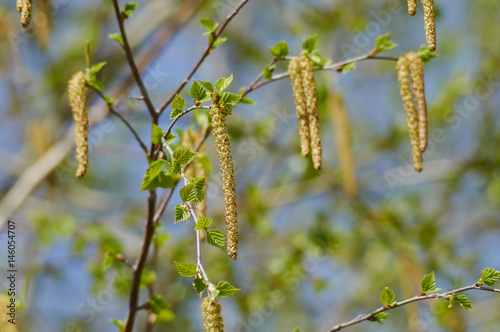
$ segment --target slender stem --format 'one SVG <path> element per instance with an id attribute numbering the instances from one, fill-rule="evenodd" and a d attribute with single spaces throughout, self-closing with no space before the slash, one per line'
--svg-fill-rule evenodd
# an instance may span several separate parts
<path id="1" fill-rule="evenodd" d="M 109 112 L 117 116 L 130 130 L 140 145 L 143 150 L 144 150 L 146 154 L 148 153 L 148 149 L 144 142 L 141 139 L 138 134 L 129 122 L 119 113 L 116 110 L 113 105 L 108 105 Z M 100 90 L 94 89 L 95 92 L 105 101 L 105 97 Z"/>
<path id="2" fill-rule="evenodd" d="M 173 120 L 167 129 L 164 135 L 162 136 L 166 138 L 173 128 L 173 127 L 180 118 L 194 110 L 199 109 L 205 109 L 209 110 L 211 108 L 208 106 L 195 106 L 197 105 L 193 106 L 184 111 L 175 118 Z"/>
<path id="3" fill-rule="evenodd" d="M 158 114 L 162 114 L 166 107 L 171 103 L 177 93 L 178 94 L 182 90 L 196 72 L 207 57 L 211 52 L 213 48 L 214 43 L 234 17 L 238 14 L 240 10 L 249 0 L 243 0 L 225 20 L 219 29 L 212 34 L 212 38 L 210 42 L 202 55 L 190 72 L 171 96 L 167 100 L 157 111 Z"/>
<path id="4" fill-rule="evenodd" d="M 124 25 L 123 17 L 122 17 L 118 2 L 118 0 L 113 0 L 114 7 L 117 20 L 119 25 L 120 31 L 123 41 L 123 47 L 126 53 L 127 60 L 131 69 L 136 82 L 142 94 L 145 103 L 152 117 L 154 118 L 158 116 L 152 103 L 147 91 L 145 87 L 138 69 L 135 62 L 130 46 Z"/>
<path id="5" fill-rule="evenodd" d="M 339 331 L 347 327 L 360 323 L 364 321 L 374 321 L 377 314 L 382 312 L 391 310 L 395 308 L 399 307 L 415 302 L 430 299 L 437 299 L 439 298 L 449 300 L 454 294 L 464 292 L 470 290 L 476 290 L 500 293 L 500 289 L 496 289 L 483 286 L 479 286 L 475 284 L 473 285 L 467 286 L 443 293 L 439 293 L 423 295 L 416 296 L 412 298 L 401 301 L 390 307 L 385 306 L 379 308 L 371 313 L 360 316 L 348 322 L 333 326 L 329 331 L 330 332 Z"/>

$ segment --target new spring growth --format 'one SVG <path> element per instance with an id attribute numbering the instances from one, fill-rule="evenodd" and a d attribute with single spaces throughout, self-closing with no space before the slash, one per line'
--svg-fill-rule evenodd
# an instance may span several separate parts
<path id="1" fill-rule="evenodd" d="M 412 79 L 413 90 L 415 97 L 417 109 L 418 119 L 418 124 L 419 146 L 421 151 L 424 152 L 427 147 L 428 126 L 427 113 L 427 105 L 425 95 L 424 73 L 423 68 L 423 61 L 416 53 L 412 52 L 406 55 L 407 58 L 410 64 L 410 72 Z"/>
<path id="2" fill-rule="evenodd" d="M 85 89 L 86 85 L 86 75 L 81 71 L 73 75 L 68 84 L 68 95 L 72 111 L 75 124 L 76 156 L 78 163 L 78 168 L 76 172 L 76 178 L 83 178 L 86 172 L 88 163 L 88 128 L 89 130 L 88 116 L 86 104 L 86 93 Z"/>
<path id="3" fill-rule="evenodd" d="M 418 66 L 422 66 L 422 63 L 419 57 L 414 53 L 408 53 L 408 54 L 400 58 L 397 63 L 396 67 L 398 71 L 398 81 L 400 88 L 400 92 L 406 113 L 410 139 L 411 141 L 414 166 L 417 172 L 421 172 L 423 168 L 422 161 L 422 147 L 426 147 L 427 117 L 425 115 L 425 120 L 420 125 L 419 120 L 419 116 L 417 112 L 417 105 L 425 105 L 425 95 L 423 91 L 423 69 L 421 72 Z M 415 105 L 415 96 L 411 88 L 412 80 L 415 91 L 415 84 L 420 91 L 418 97 L 420 100 Z M 420 142 L 422 137 L 419 130 L 419 126 L 425 127 L 425 141 Z M 410 77 L 411 73 L 410 66 L 413 66 L 415 75 Z M 421 111 L 423 114 L 424 110 Z"/>
<path id="4" fill-rule="evenodd" d="M 430 51 L 434 52 L 436 48 L 436 30 L 435 15 L 434 0 L 421 0 L 423 7 L 426 36 L 428 47 Z"/>
<path id="5" fill-rule="evenodd" d="M 31 20 L 32 12 L 32 0 L 21 0 L 21 24 L 23 28 L 28 28 Z M 17 5 L 17 9 L 19 12 L 19 6 L 20 4 L 18 0 Z"/>
<path id="6" fill-rule="evenodd" d="M 408 11 L 409 15 L 414 16 L 416 14 L 417 8 L 417 0 L 409 0 L 407 1 L 408 5 Z"/>
<path id="7" fill-rule="evenodd" d="M 318 101 L 316 86 L 314 75 L 314 64 L 304 51 L 299 58 L 301 71 L 302 83 L 306 99 L 308 119 L 310 140 L 311 144 L 312 157 L 314 168 L 318 171 L 321 167 L 322 159 L 321 138 L 320 140 L 319 124 Z"/>
<path id="8" fill-rule="evenodd" d="M 224 330 L 223 318 L 221 312 L 221 307 L 217 300 L 215 299 L 212 300 L 210 297 L 206 297 L 202 303 L 202 311 L 204 319 L 205 320 L 204 325 L 206 332 L 223 332 Z"/>
<path id="9" fill-rule="evenodd" d="M 16 7 L 18 12 L 21 13 L 22 13 L 23 1 L 24 0 L 17 0 L 17 2 Z"/>
<path id="10" fill-rule="evenodd" d="M 212 118 L 211 123 L 213 130 L 217 152 L 220 160 L 220 166 L 222 175 L 226 222 L 227 240 L 227 252 L 231 259 L 235 260 L 237 258 L 238 238 L 238 229 L 236 203 L 235 185 L 234 178 L 234 170 L 232 160 L 231 148 L 227 131 L 226 124 L 227 110 L 224 106 L 219 104 L 219 96 L 214 96 L 214 101 L 210 109 L 210 114 Z"/>
<path id="11" fill-rule="evenodd" d="M 302 156 L 307 157 L 310 153 L 310 147 L 309 124 L 308 119 L 306 99 L 302 82 L 300 64 L 300 59 L 292 59 L 289 63 L 288 70 L 290 77 L 294 96 L 296 111 L 298 122 L 301 151 Z"/>

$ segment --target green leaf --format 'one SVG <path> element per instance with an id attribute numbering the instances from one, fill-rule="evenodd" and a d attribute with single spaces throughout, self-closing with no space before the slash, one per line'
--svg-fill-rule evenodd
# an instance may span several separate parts
<path id="1" fill-rule="evenodd" d="M 425 294 L 435 292 L 439 290 L 440 290 L 440 288 L 436 288 L 435 285 L 435 277 L 434 272 L 432 272 L 422 278 L 421 283 L 421 294 Z"/>
<path id="2" fill-rule="evenodd" d="M 246 97 L 241 98 L 240 101 L 242 103 L 249 104 L 255 106 L 257 105 L 257 103 L 251 99 L 245 96 Z"/>
<path id="3" fill-rule="evenodd" d="M 190 213 L 187 209 L 182 206 L 178 205 L 176 205 L 175 210 L 175 223 L 177 223 L 186 220 L 190 217 Z"/>
<path id="4" fill-rule="evenodd" d="M 168 233 L 155 233 L 153 240 L 154 244 L 159 248 L 160 248 L 164 245 L 165 241 L 166 243 L 170 237 L 170 234 Z"/>
<path id="5" fill-rule="evenodd" d="M 140 284 L 146 286 L 153 284 L 156 281 L 157 277 L 156 272 L 153 270 L 144 269 L 142 272 L 141 277 Z"/>
<path id="6" fill-rule="evenodd" d="M 156 294 L 149 301 L 150 306 L 151 310 L 154 314 L 158 314 L 162 311 L 164 310 L 168 310 L 170 307 L 167 302 L 165 298 L 162 295 Z"/>
<path id="7" fill-rule="evenodd" d="M 101 82 L 96 79 L 89 79 L 91 80 L 87 80 L 87 85 L 93 88 L 94 89 L 102 91 L 106 91 L 106 90 L 102 82 Z"/>
<path id="8" fill-rule="evenodd" d="M 321 55 L 316 51 L 311 54 L 309 54 L 309 58 L 312 60 L 315 65 L 319 67 L 323 67 L 332 63 L 333 62 L 329 59 Z"/>
<path id="9" fill-rule="evenodd" d="M 110 107 L 112 107 L 113 106 L 115 101 L 114 98 L 108 97 L 109 96 L 104 96 L 105 101 L 107 106 Z"/>
<path id="10" fill-rule="evenodd" d="M 452 298 L 453 300 L 453 302 L 460 304 L 464 309 L 472 311 L 473 310 L 474 310 L 467 296 L 462 294 L 461 294 Z"/>
<path id="11" fill-rule="evenodd" d="M 300 332 L 299 328 L 297 328 L 293 331 L 296 332 Z"/>
<path id="12" fill-rule="evenodd" d="M 212 224 L 212 219 L 207 218 L 203 216 L 200 216 L 199 215 L 197 224 L 195 226 L 194 230 L 196 231 L 200 230 L 204 230 Z"/>
<path id="13" fill-rule="evenodd" d="M 207 231 L 207 243 L 213 246 L 221 249 L 224 250 L 224 233 L 219 229 L 213 229 Z"/>
<path id="14" fill-rule="evenodd" d="M 229 39 L 226 37 L 218 37 L 213 44 L 213 48 L 215 48 L 220 45 L 226 42 Z"/>
<path id="15" fill-rule="evenodd" d="M 111 250 L 107 250 L 104 255 L 103 267 L 103 271 L 106 271 L 115 261 L 116 253 Z"/>
<path id="16" fill-rule="evenodd" d="M 198 277 L 193 280 L 193 287 L 199 296 L 201 298 L 206 289 L 207 288 L 206 283 L 202 278 L 198 278 Z"/>
<path id="17" fill-rule="evenodd" d="M 356 67 L 356 63 L 354 62 L 350 62 L 352 63 L 345 64 L 342 68 L 342 73 L 346 73 L 350 71 L 355 69 Z"/>
<path id="18" fill-rule="evenodd" d="M 193 117 L 196 123 L 202 128 L 207 128 L 209 124 L 209 120 L 208 113 L 206 110 L 197 110 L 193 112 Z"/>
<path id="19" fill-rule="evenodd" d="M 189 180 L 190 184 L 194 184 L 194 185 L 196 192 L 196 197 L 194 200 L 194 204 L 199 204 L 205 197 L 204 187 L 205 185 L 205 178 L 204 176 L 202 177 L 194 178 Z"/>
<path id="20" fill-rule="evenodd" d="M 484 284 L 488 286 L 492 286 L 496 284 L 500 278 L 500 271 L 498 271 L 492 268 L 487 268 L 481 272 L 481 278 L 482 284 Z"/>
<path id="21" fill-rule="evenodd" d="M 279 59 L 280 58 L 287 56 L 289 53 L 289 49 L 286 41 L 281 41 L 283 42 L 279 42 L 274 46 L 269 48 L 269 49 L 274 56 Z"/>
<path id="22" fill-rule="evenodd" d="M 190 96 L 198 101 L 200 101 L 204 100 L 207 96 L 207 94 L 205 90 L 202 85 L 198 82 L 194 80 L 192 86 L 191 84 L 190 92 Z"/>
<path id="23" fill-rule="evenodd" d="M 115 41 L 119 43 L 123 46 L 123 38 L 121 34 L 122 33 L 117 33 L 113 34 L 109 34 L 108 36 L 110 39 Z"/>
<path id="24" fill-rule="evenodd" d="M 176 94 L 172 102 L 172 106 L 173 110 L 170 116 L 170 119 L 172 119 L 178 116 L 182 113 L 182 110 L 186 107 L 187 103 L 185 99 L 181 97 Z"/>
<path id="25" fill-rule="evenodd" d="M 233 80 L 233 76 L 232 73 L 230 77 L 226 77 L 220 78 L 216 81 L 214 85 L 217 92 L 221 93 L 222 92 L 230 85 Z"/>
<path id="26" fill-rule="evenodd" d="M 201 24 L 207 31 L 204 35 L 210 34 L 216 30 L 219 25 L 218 23 L 214 24 L 211 18 L 200 18 L 199 20 Z"/>
<path id="27" fill-rule="evenodd" d="M 158 184 L 158 187 L 160 187 L 164 189 L 169 188 L 173 188 L 174 186 L 174 181 L 172 175 L 165 171 L 161 171 L 156 180 Z"/>
<path id="28" fill-rule="evenodd" d="M 196 275 L 196 264 L 194 263 L 187 262 L 183 263 L 179 263 L 174 261 L 175 264 L 178 272 L 180 276 L 187 277 L 191 277 Z"/>
<path id="29" fill-rule="evenodd" d="M 228 282 L 223 280 L 219 281 L 215 289 L 219 291 L 219 296 L 224 297 L 229 297 L 233 295 L 241 289 L 239 289 L 233 286 Z"/>
<path id="30" fill-rule="evenodd" d="M 214 93 L 214 89 L 212 84 L 210 82 L 204 81 L 199 80 L 199 82 L 207 92 L 212 93 Z"/>
<path id="31" fill-rule="evenodd" d="M 125 322 L 123 320 L 111 319 L 109 320 L 116 325 L 121 330 L 123 330 L 125 327 Z"/>
<path id="32" fill-rule="evenodd" d="M 169 133 L 166 138 L 166 140 L 165 138 L 167 144 L 170 145 L 174 142 L 177 137 L 178 136 L 172 133 Z"/>
<path id="33" fill-rule="evenodd" d="M 268 80 L 270 80 L 272 79 L 272 75 L 275 70 L 276 66 L 274 65 L 270 66 L 265 66 L 263 75 L 262 77 Z"/>
<path id="34" fill-rule="evenodd" d="M 162 310 L 160 313 L 156 314 L 156 322 L 170 322 L 174 320 L 175 318 L 175 314 L 169 309 L 165 310 Z"/>
<path id="35" fill-rule="evenodd" d="M 394 292 L 387 287 L 385 287 L 385 288 L 380 296 L 380 302 L 385 305 L 383 306 L 390 307 L 396 305 L 395 296 Z"/>
<path id="36" fill-rule="evenodd" d="M 388 33 L 388 34 L 380 36 L 376 38 L 375 47 L 377 55 L 378 54 L 396 47 L 398 45 L 390 40 L 390 33 Z"/>
<path id="37" fill-rule="evenodd" d="M 228 92 L 225 92 L 221 94 L 220 99 L 220 103 L 225 106 L 234 106 L 238 104 L 240 100 L 241 97 L 239 95 Z"/>
<path id="38" fill-rule="evenodd" d="M 381 312 L 377 314 L 374 317 L 375 321 L 380 322 L 378 323 L 383 324 L 383 322 L 389 315 L 389 314 L 385 312 Z"/>
<path id="39" fill-rule="evenodd" d="M 305 40 L 302 46 L 303 50 L 307 52 L 308 53 L 313 53 L 317 50 L 319 46 L 317 38 L 319 36 L 315 35 Z"/>
<path id="40" fill-rule="evenodd" d="M 180 148 L 173 152 L 173 163 L 184 165 L 188 164 L 193 161 L 196 155 L 196 152 L 193 152 L 189 149 Z"/>
<path id="41" fill-rule="evenodd" d="M 125 8 L 122 8 L 122 12 L 128 17 L 136 17 L 134 16 L 136 15 L 132 14 L 137 8 L 138 2 L 134 3 L 127 3 L 125 6 Z"/>
<path id="42" fill-rule="evenodd" d="M 189 184 L 189 185 L 182 187 L 179 191 L 181 197 L 184 203 L 191 201 L 198 199 L 197 198 L 198 193 L 196 189 L 195 184 Z"/>
<path id="43" fill-rule="evenodd" d="M 174 184 L 173 178 L 172 178 L 171 174 L 167 173 L 168 172 L 160 170 L 160 172 L 156 176 L 152 176 L 149 169 L 145 174 L 142 181 L 141 185 L 140 190 L 153 190 L 159 187 L 164 188 L 172 188 Z"/>
<path id="44" fill-rule="evenodd" d="M 438 54 L 429 50 L 427 46 L 421 46 L 418 53 L 417 53 L 424 63 L 426 63 L 432 60 L 432 58 L 437 57 L 438 57 Z"/>
<path id="45" fill-rule="evenodd" d="M 97 64 L 88 69 L 88 76 L 95 76 L 103 67 L 103 66 L 107 64 L 107 62 L 101 62 Z"/>
<path id="46" fill-rule="evenodd" d="M 157 144 L 161 143 L 161 139 L 163 135 L 163 131 L 160 127 L 155 124 L 153 124 L 152 135 L 152 142 L 153 144 Z"/>
<path id="47" fill-rule="evenodd" d="M 170 115 L 170 119 L 173 119 L 177 117 L 182 114 L 182 109 L 173 109 Z"/>

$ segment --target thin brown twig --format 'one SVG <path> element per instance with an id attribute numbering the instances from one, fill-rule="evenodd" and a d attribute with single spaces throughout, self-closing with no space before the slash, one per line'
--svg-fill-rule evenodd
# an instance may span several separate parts
<path id="1" fill-rule="evenodd" d="M 142 94 L 142 96 L 152 118 L 156 118 L 157 114 L 146 89 L 143 82 L 132 53 L 124 25 L 124 21 L 119 7 L 118 0 L 113 0 L 114 7 L 117 20 L 119 25 L 120 31 L 123 41 L 122 47 L 125 51 L 128 63 L 137 84 Z"/>
<path id="2" fill-rule="evenodd" d="M 243 0 L 225 20 L 218 30 L 212 34 L 212 38 L 210 42 L 202 55 L 190 72 L 178 87 L 175 91 L 167 100 L 157 111 L 158 114 L 162 114 L 166 107 L 171 103 L 174 98 L 186 85 L 199 68 L 204 61 L 210 53 L 212 51 L 214 43 L 234 17 L 238 14 L 240 10 L 249 0 Z"/>
<path id="3" fill-rule="evenodd" d="M 375 321 L 375 316 L 380 313 L 415 302 L 430 299 L 442 299 L 449 300 L 454 294 L 464 292 L 470 290 L 476 290 L 500 293 L 500 289 L 491 288 L 474 284 L 474 285 L 467 286 L 443 293 L 438 293 L 415 296 L 415 297 L 398 302 L 392 306 L 383 306 L 372 312 L 358 317 L 348 322 L 336 325 L 329 329 L 328 332 L 340 331 L 344 328 L 360 323 L 364 321 Z"/>

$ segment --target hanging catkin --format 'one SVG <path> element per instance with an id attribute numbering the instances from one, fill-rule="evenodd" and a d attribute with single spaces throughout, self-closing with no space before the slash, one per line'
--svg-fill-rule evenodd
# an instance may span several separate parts
<path id="1" fill-rule="evenodd" d="M 22 13 L 23 5 L 24 0 L 17 0 L 17 2 L 16 7 L 18 12 L 21 13 Z"/>
<path id="2" fill-rule="evenodd" d="M 78 168 L 76 172 L 76 177 L 81 178 L 85 175 L 88 163 L 88 129 L 89 127 L 86 103 L 86 94 L 85 90 L 86 80 L 84 72 L 78 72 L 71 78 L 68 84 L 68 95 L 72 111 L 75 124 L 76 138 L 76 155 L 78 163 Z"/>
<path id="3" fill-rule="evenodd" d="M 223 332 L 224 330 L 223 318 L 221 312 L 221 306 L 216 299 L 212 299 L 209 297 L 205 297 L 202 303 L 202 311 L 204 319 L 205 320 L 204 325 L 206 332 Z"/>
<path id="4" fill-rule="evenodd" d="M 398 60 L 396 68 L 398 71 L 398 81 L 400 88 L 400 92 L 406 113 L 410 139 L 411 141 L 414 167 L 417 172 L 422 172 L 422 152 L 420 149 L 420 144 L 418 130 L 418 118 L 414 100 L 414 96 L 411 88 L 410 71 L 409 66 L 410 64 L 407 57 L 403 56 Z"/>
<path id="5" fill-rule="evenodd" d="M 216 147 L 220 161 L 220 166 L 222 175 L 223 189 L 225 208 L 227 239 L 227 252 L 231 259 L 235 260 L 237 258 L 238 236 L 238 230 L 236 204 L 235 186 L 234 177 L 234 171 L 232 161 L 231 147 L 229 141 L 226 125 L 227 110 L 224 106 L 219 104 L 216 99 L 209 110 L 212 117 L 211 123 L 215 140 Z"/>
<path id="6" fill-rule="evenodd" d="M 295 101 L 296 111 L 298 121 L 299 133 L 301 149 L 301 154 L 306 158 L 310 153 L 310 140 L 309 125 L 306 100 L 302 83 L 300 64 L 300 59 L 292 59 L 289 63 L 288 71 L 290 76 Z"/>
<path id="7" fill-rule="evenodd" d="M 421 0 L 423 7 L 426 36 L 428 47 L 430 51 L 435 51 L 436 47 L 436 30 L 435 15 L 434 0 Z"/>
<path id="8" fill-rule="evenodd" d="M 28 28 L 30 24 L 32 13 L 32 0 L 22 0 L 21 13 L 21 24 L 23 28 Z"/>
<path id="9" fill-rule="evenodd" d="M 351 139 L 350 135 L 351 133 L 348 114 L 344 104 L 340 96 L 336 94 L 331 94 L 329 98 L 329 108 L 331 112 L 332 128 L 335 133 L 335 138 L 337 145 L 337 151 L 343 178 L 343 187 L 346 194 L 350 197 L 355 197 L 357 193 L 357 185 L 356 180 L 355 167 L 351 145 Z"/>
<path id="10" fill-rule="evenodd" d="M 306 99 L 310 138 L 313 164 L 315 169 L 318 170 L 321 168 L 322 158 L 322 152 L 319 128 L 319 123 L 318 102 L 316 86 L 314 75 L 314 63 L 309 59 L 305 53 L 302 53 L 300 57 L 300 62 L 302 82 Z"/>
<path id="11" fill-rule="evenodd" d="M 408 5 L 408 11 L 409 15 L 414 16 L 416 14 L 417 8 L 417 0 L 409 0 L 407 1 Z"/>
<path id="12" fill-rule="evenodd" d="M 419 145 L 421 151 L 424 152 L 427 147 L 428 126 L 427 113 L 427 105 L 425 95 L 424 73 L 423 68 L 423 62 L 421 58 L 415 52 L 411 52 L 406 55 L 410 65 L 410 72 L 412 79 L 413 90 L 415 97 L 417 109 L 418 119 L 418 123 Z"/>

